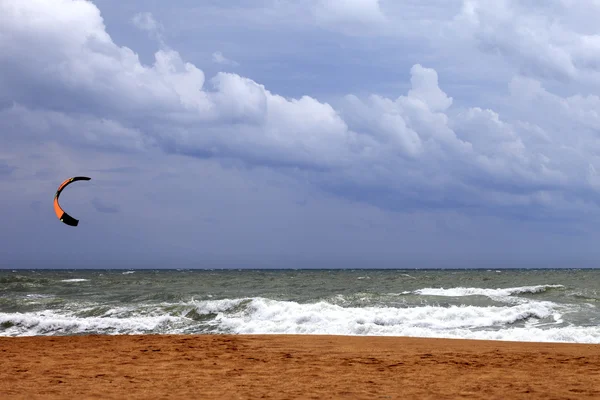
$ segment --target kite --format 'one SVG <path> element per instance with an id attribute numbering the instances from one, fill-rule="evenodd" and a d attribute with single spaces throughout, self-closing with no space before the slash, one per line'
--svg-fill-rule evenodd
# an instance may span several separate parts
<path id="1" fill-rule="evenodd" d="M 58 188 L 54 197 L 54 209 L 57 216 L 62 222 L 68 225 L 73 226 L 77 226 L 79 221 L 68 214 L 63 210 L 59 204 L 58 199 L 63 189 L 70 184 L 75 181 L 84 180 L 88 181 L 92 178 L 81 176 L 77 176 L 65 180 Z"/>

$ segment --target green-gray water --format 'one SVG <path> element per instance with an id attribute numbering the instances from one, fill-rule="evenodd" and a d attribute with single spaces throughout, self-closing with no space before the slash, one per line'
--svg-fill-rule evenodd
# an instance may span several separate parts
<path id="1" fill-rule="evenodd" d="M 4 270 L 0 270 L 0 336 L 99 334 L 165 333 L 189 334 L 208 333 L 281 333 L 450 337 L 529 341 L 555 341 L 600 343 L 600 270 L 364 270 Z"/>

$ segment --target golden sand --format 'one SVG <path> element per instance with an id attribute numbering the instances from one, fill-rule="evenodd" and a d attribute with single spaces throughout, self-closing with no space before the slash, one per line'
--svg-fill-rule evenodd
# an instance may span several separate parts
<path id="1" fill-rule="evenodd" d="M 490 399 L 565 399 L 600 398 L 600 345 L 569 344 L 379 337 L 292 335 L 170 335 L 104 336 L 77 336 L 0 338 L 0 399 L 83 399 L 87 398 L 110 399 L 306 399 L 446 399 L 467 398 Z"/>

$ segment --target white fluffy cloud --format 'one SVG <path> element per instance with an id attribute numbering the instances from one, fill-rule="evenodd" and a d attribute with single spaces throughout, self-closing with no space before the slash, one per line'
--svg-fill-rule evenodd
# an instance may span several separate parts
<path id="1" fill-rule="evenodd" d="M 152 65 L 143 65 L 133 49 L 115 44 L 106 31 L 100 12 L 92 3 L 82 0 L 3 0 L 0 5 L 0 61 L 6 73 L 0 80 L 0 104 L 11 104 L 2 109 L 2 121 L 24 134 L 64 143 L 141 151 L 157 146 L 165 151 L 201 157 L 235 158 L 251 165 L 283 167 L 328 190 L 389 208 L 424 207 L 489 210 L 492 214 L 521 207 L 521 213 L 532 214 L 532 209 L 549 207 L 570 208 L 565 195 L 588 199 L 598 187 L 600 166 L 595 160 L 596 139 L 590 132 L 599 125 L 597 96 L 562 98 L 543 89 L 536 80 L 515 80 L 511 87 L 518 97 L 540 100 L 564 128 L 586 126 L 586 130 L 569 132 L 570 140 L 564 140 L 543 117 L 528 121 L 526 113 L 536 107 L 530 102 L 522 104 L 523 117 L 510 120 L 487 108 L 454 106 L 454 99 L 440 87 L 436 70 L 417 64 L 412 67 L 409 90 L 396 98 L 348 95 L 337 108 L 312 97 L 288 98 L 272 93 L 265 86 L 241 75 L 221 72 L 208 80 L 201 69 L 167 46 L 156 52 Z M 531 65 L 551 67 L 552 71 L 571 77 L 577 70 L 594 70 L 593 56 L 582 55 L 569 34 L 566 45 L 551 35 L 541 41 L 547 45 L 542 53 L 526 56 L 508 45 L 514 40 L 525 45 L 530 38 L 518 30 L 500 30 L 516 15 L 507 0 L 487 8 L 474 1 L 467 3 L 462 16 L 478 33 L 480 40 L 524 57 Z M 377 1 L 362 1 L 347 3 L 324 1 L 316 8 L 331 21 L 377 21 L 383 17 Z M 158 23 L 147 13 L 133 19 L 143 29 L 154 30 Z M 540 27 L 527 18 L 524 25 L 545 30 L 545 19 Z"/>
<path id="2" fill-rule="evenodd" d="M 226 57 L 219 51 L 212 53 L 212 59 L 215 63 L 223 65 L 238 66 L 239 64 L 237 62 Z"/>
<path id="3" fill-rule="evenodd" d="M 151 13 L 147 12 L 142 12 L 134 15 L 132 21 L 136 27 L 142 30 L 150 32 L 154 32 L 160 29 L 160 25 L 156 21 Z"/>
<path id="4" fill-rule="evenodd" d="M 455 28 L 466 29 L 474 35 L 481 49 L 491 52 L 499 52 L 517 64 L 523 74 L 559 80 L 587 80 L 592 79 L 596 82 L 600 82 L 600 36 L 597 31 L 597 21 L 600 10 L 600 4 L 596 2 L 576 2 L 564 0 L 553 0 L 541 3 L 532 3 L 513 0 L 464 0 L 462 12 L 457 16 Z"/>

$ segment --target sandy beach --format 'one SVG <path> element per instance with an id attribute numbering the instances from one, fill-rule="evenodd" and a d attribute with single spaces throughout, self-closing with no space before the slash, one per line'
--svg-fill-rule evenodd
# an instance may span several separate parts
<path id="1" fill-rule="evenodd" d="M 190 336 L 177 335 L 101 336 L 79 336 L 0 338 L 0 399 L 100 398 L 105 399 L 194 398 L 213 399 L 371 398 L 376 399 L 412 398 L 451 399 L 457 398 L 506 399 L 565 399 L 600 398 L 600 345 L 376 337 L 292 335 L 212 335 Z"/>

